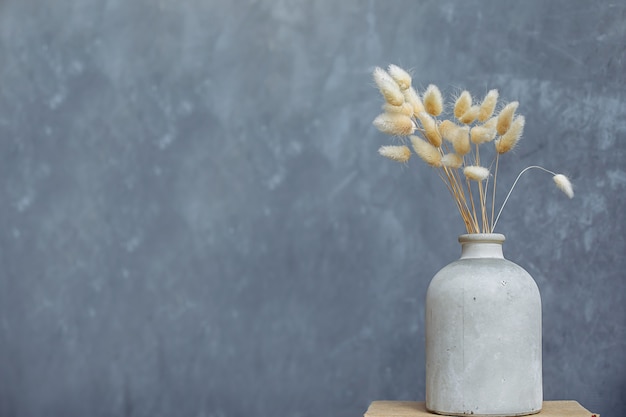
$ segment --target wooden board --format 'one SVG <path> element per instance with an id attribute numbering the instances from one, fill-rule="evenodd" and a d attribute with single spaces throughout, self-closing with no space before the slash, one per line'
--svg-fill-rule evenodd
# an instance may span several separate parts
<path id="1" fill-rule="evenodd" d="M 429 413 L 426 409 L 424 402 L 386 401 L 374 401 L 370 406 L 365 414 L 365 417 L 407 417 L 436 416 L 436 414 Z M 545 401 L 541 412 L 534 415 L 538 417 L 600 417 L 600 415 L 591 412 L 587 410 L 575 401 Z"/>

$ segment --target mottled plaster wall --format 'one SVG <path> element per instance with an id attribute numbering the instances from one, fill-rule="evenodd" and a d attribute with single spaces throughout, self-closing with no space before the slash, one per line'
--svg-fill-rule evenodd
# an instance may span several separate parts
<path id="1" fill-rule="evenodd" d="M 436 82 L 448 97 L 465 87 L 478 96 L 496 87 L 504 100 L 518 100 L 526 121 L 525 137 L 514 155 L 502 161 L 499 182 L 507 187 L 525 165 L 539 164 L 570 174 L 578 195 L 569 201 L 552 186 L 550 178 L 533 171 L 520 184 L 498 226 L 508 237 L 504 253 L 532 273 L 542 292 L 544 307 L 544 389 L 546 399 L 573 399 L 606 416 L 626 415 L 626 260 L 624 198 L 626 190 L 626 6 L 618 2 L 564 1 L 276 1 L 131 0 L 3 0 L 0 4 L 0 416 L 360 416 L 372 399 L 419 400 L 424 398 L 423 300 L 430 277 L 459 254 L 456 238 L 464 229 L 439 178 L 417 160 L 402 167 L 378 157 L 376 148 L 390 141 L 370 125 L 381 104 L 370 77 L 372 67 L 392 62 L 411 68 L 418 88 Z"/>

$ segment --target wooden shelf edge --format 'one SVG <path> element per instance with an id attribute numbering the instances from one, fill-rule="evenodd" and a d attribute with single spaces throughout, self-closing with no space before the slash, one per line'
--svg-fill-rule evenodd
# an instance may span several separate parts
<path id="1" fill-rule="evenodd" d="M 434 416 L 438 415 L 426 411 L 425 402 L 401 401 L 373 401 L 364 415 L 364 417 L 411 417 Z M 586 409 L 576 401 L 572 400 L 565 400 L 561 401 L 544 401 L 542 411 L 533 416 L 542 417 L 600 417 L 598 413 L 593 413 Z"/>

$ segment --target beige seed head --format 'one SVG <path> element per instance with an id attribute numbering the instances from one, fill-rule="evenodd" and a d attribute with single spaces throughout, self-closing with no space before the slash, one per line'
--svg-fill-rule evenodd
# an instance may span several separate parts
<path id="1" fill-rule="evenodd" d="M 373 72 L 373 78 L 377 86 L 380 88 L 386 84 L 397 85 L 397 84 L 389 74 L 383 69 L 379 67 L 376 67 Z"/>
<path id="2" fill-rule="evenodd" d="M 516 146 L 520 139 L 522 135 L 525 122 L 525 117 L 520 115 L 516 117 L 510 125 L 509 129 L 497 140 L 495 142 L 495 148 L 498 153 L 501 154 L 508 152 Z"/>
<path id="3" fill-rule="evenodd" d="M 456 153 L 460 155 L 464 155 L 470 152 L 471 148 L 470 140 L 469 135 L 469 126 L 464 126 L 462 127 L 458 127 L 457 132 L 453 142 L 453 146 Z"/>
<path id="4" fill-rule="evenodd" d="M 373 73 L 373 78 L 381 93 L 386 101 L 390 104 L 398 106 L 404 104 L 404 96 L 399 86 L 393 78 L 383 69 L 379 67 L 376 67 Z"/>
<path id="5" fill-rule="evenodd" d="M 431 144 L 436 147 L 440 147 L 442 143 L 442 139 L 438 129 L 437 124 L 433 118 L 425 112 L 420 112 L 417 116 L 421 123 L 424 131 L 423 133 Z"/>
<path id="6" fill-rule="evenodd" d="M 512 122 L 514 114 L 518 107 L 519 103 L 515 101 L 506 105 L 500 112 L 498 116 L 497 127 L 497 131 L 499 135 L 504 135 L 508 130 Z"/>
<path id="7" fill-rule="evenodd" d="M 459 119 L 469 110 L 472 105 L 472 99 L 470 93 L 467 91 L 463 91 L 460 95 L 455 102 L 454 111 L 454 116 Z"/>
<path id="8" fill-rule="evenodd" d="M 461 156 L 454 153 L 449 153 L 445 155 L 444 155 L 441 160 L 441 164 L 446 167 L 453 168 L 459 168 L 461 167 L 463 163 L 463 159 Z"/>
<path id="9" fill-rule="evenodd" d="M 381 132 L 392 135 L 399 136 L 407 136 L 415 132 L 416 127 L 412 119 L 404 114 L 396 113 L 383 113 L 376 117 L 373 123 Z"/>
<path id="10" fill-rule="evenodd" d="M 456 124 L 449 120 L 443 120 L 438 127 L 440 135 L 449 142 L 453 142 L 456 134 L 457 134 L 457 129 L 459 128 Z"/>
<path id="11" fill-rule="evenodd" d="M 417 155 L 428 164 L 434 167 L 441 167 L 441 154 L 438 148 L 435 147 L 428 142 L 417 136 L 412 135 L 410 138 L 413 148 Z"/>
<path id="12" fill-rule="evenodd" d="M 385 103 L 382 107 L 383 111 L 387 113 L 396 113 L 403 114 L 410 117 L 413 116 L 413 106 L 409 103 L 405 102 L 400 106 L 395 106 L 388 103 Z"/>
<path id="13" fill-rule="evenodd" d="M 378 149 L 379 154 L 394 161 L 403 163 L 408 161 L 411 156 L 411 150 L 406 146 L 383 146 Z"/>
<path id="14" fill-rule="evenodd" d="M 416 91 L 413 87 L 409 87 L 409 88 L 403 91 L 405 101 L 411 104 L 413 108 L 413 115 L 417 116 L 416 115 L 421 112 L 425 111 L 424 106 L 419 96 Z"/>
<path id="15" fill-rule="evenodd" d="M 480 144 L 492 141 L 496 135 L 496 130 L 492 128 L 488 128 L 483 126 L 473 126 L 470 131 L 470 135 L 472 143 L 476 144 Z"/>
<path id="16" fill-rule="evenodd" d="M 497 89 L 493 89 L 488 92 L 480 106 L 478 117 L 479 121 L 483 122 L 492 116 L 496 105 L 499 94 Z"/>
<path id="17" fill-rule="evenodd" d="M 474 105 L 469 108 L 459 119 L 462 123 L 467 124 L 469 124 L 476 120 L 478 116 L 480 108 L 478 105 Z"/>
<path id="18" fill-rule="evenodd" d="M 569 179 L 564 175 L 562 174 L 558 174 L 553 177 L 553 179 L 557 187 L 567 195 L 570 199 L 573 198 L 574 194 L 573 188 L 571 183 Z"/>
<path id="19" fill-rule="evenodd" d="M 403 69 L 395 65 L 391 64 L 388 68 L 389 75 L 393 78 L 402 91 L 408 89 L 411 85 L 411 76 Z"/>
<path id="20" fill-rule="evenodd" d="M 495 116 L 487 120 L 482 126 L 486 128 L 492 129 L 496 129 L 497 125 L 498 118 L 499 117 Z"/>
<path id="21" fill-rule="evenodd" d="M 441 114 L 443 110 L 443 101 L 441 93 L 437 86 L 432 84 L 427 87 L 422 98 L 423 102 L 426 112 L 434 116 L 437 116 Z"/>
<path id="22" fill-rule="evenodd" d="M 466 177 L 471 180 L 479 182 L 484 180 L 488 178 L 489 174 L 489 170 L 487 168 L 479 166 L 468 166 L 464 168 L 463 172 Z"/>

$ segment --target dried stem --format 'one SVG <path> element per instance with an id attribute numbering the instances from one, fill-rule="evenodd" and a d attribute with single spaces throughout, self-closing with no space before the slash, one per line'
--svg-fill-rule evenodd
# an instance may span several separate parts
<path id="1" fill-rule="evenodd" d="M 496 199 L 497 176 L 498 172 L 499 162 L 499 156 L 500 154 L 496 152 L 495 165 L 494 179 L 492 195 L 491 218 L 491 224 L 489 232 L 493 232 L 494 228 L 494 218 Z"/>
<path id="2" fill-rule="evenodd" d="M 494 230 L 496 225 L 505 206 L 512 192 L 520 178 L 524 173 L 531 169 L 538 169 L 546 172 L 553 175 L 553 176 L 557 175 L 557 174 L 540 166 L 533 165 L 525 168 L 518 175 L 507 195 L 500 209 L 492 227 L 492 231 Z"/>

